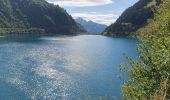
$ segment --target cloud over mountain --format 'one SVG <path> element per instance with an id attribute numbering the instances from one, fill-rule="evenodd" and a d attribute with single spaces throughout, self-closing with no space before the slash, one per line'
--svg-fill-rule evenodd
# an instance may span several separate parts
<path id="1" fill-rule="evenodd" d="M 81 17 L 82 18 L 89 21 L 89 20 L 93 20 L 95 22 L 102 24 L 109 25 L 114 22 L 115 22 L 115 21 L 118 17 L 118 15 L 117 15 L 112 12 L 101 12 L 103 13 L 99 12 L 83 12 L 79 13 L 71 13 L 71 15 L 75 18 Z"/>
<path id="2" fill-rule="evenodd" d="M 57 4 L 64 7 L 81 7 L 96 6 L 105 5 L 113 3 L 113 1 L 111 0 L 46 0 L 51 3 Z"/>

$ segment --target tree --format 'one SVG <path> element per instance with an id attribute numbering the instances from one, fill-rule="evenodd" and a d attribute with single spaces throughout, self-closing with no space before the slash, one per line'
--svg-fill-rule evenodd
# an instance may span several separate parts
<path id="1" fill-rule="evenodd" d="M 155 9 L 157 9 L 155 13 L 155 18 L 151 20 L 149 20 L 147 26 L 142 28 L 137 31 L 138 34 L 143 34 L 141 39 L 141 43 L 138 47 L 137 49 L 139 56 L 140 60 L 138 61 L 132 59 L 128 57 L 127 58 L 130 64 L 130 67 L 125 66 L 121 66 L 121 69 L 126 72 L 127 72 L 130 79 L 125 82 L 123 86 L 123 88 L 124 98 L 133 99 L 150 99 L 157 91 L 161 90 L 160 84 L 162 79 L 168 79 L 167 84 L 170 84 L 170 33 L 170 0 L 164 0 L 160 6 Z M 169 87 L 166 94 L 170 94 L 170 88 Z"/>

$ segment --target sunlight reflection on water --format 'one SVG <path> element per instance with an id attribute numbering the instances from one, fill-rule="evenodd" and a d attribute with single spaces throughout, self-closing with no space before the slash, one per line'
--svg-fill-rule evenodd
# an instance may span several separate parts
<path id="1" fill-rule="evenodd" d="M 85 36 L 61 37 L 50 37 L 40 38 L 35 41 L 27 39 L 27 42 L 15 40 L 11 41 L 7 41 L 3 42 L 4 40 L 0 42 L 0 68 L 4 70 L 0 70 L 0 85 L 2 81 L 15 87 L 14 90 L 16 92 L 15 95 L 20 93 L 21 90 L 24 94 L 20 94 L 24 98 L 26 94 L 29 99 L 44 100 L 52 100 L 56 99 L 63 100 L 82 100 L 79 98 L 83 98 L 87 96 L 92 96 L 96 97 L 103 96 L 116 96 L 120 99 L 120 86 L 121 82 L 117 78 L 120 72 L 117 66 L 121 63 L 125 61 L 124 57 L 122 55 L 123 52 L 127 52 L 131 56 L 135 56 L 135 46 L 137 42 L 136 40 L 122 39 L 115 39 L 102 36 Z M 4 93 L 3 96 L 8 96 L 8 92 L 5 92 L 6 88 L 0 90 L 0 91 Z M 114 86 L 114 90 L 109 86 L 109 82 L 113 82 Z M 2 97 L 1 93 L 0 92 L 0 97 Z M 11 88 L 8 89 L 11 90 Z"/>

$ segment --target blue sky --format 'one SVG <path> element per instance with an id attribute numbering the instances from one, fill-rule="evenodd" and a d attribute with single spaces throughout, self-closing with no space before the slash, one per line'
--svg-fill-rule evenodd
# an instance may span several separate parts
<path id="1" fill-rule="evenodd" d="M 131 6 L 139 0 L 47 0 L 48 2 L 53 3 L 57 5 L 57 4 L 66 9 L 68 13 L 72 15 L 74 18 L 81 17 L 85 19 L 86 20 L 91 20 L 98 23 L 109 25 L 112 23 L 116 22 L 115 21 L 121 14 L 125 9 Z"/>

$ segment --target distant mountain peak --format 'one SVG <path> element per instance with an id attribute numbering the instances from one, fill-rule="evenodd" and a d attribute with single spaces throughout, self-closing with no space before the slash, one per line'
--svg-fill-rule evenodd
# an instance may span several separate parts
<path id="1" fill-rule="evenodd" d="M 94 22 L 91 20 L 88 21 L 80 17 L 79 17 L 75 19 L 75 21 L 84 27 L 88 32 L 93 33 L 100 33 L 104 31 L 107 26 L 107 25 L 96 23 L 98 22 Z"/>
<path id="2" fill-rule="evenodd" d="M 95 23 L 93 21 L 89 20 L 88 22 Z"/>
<path id="3" fill-rule="evenodd" d="M 88 22 L 84 19 L 80 17 L 79 17 L 75 19 L 78 23 L 79 21 L 79 25 L 80 23 L 84 23 Z"/>

